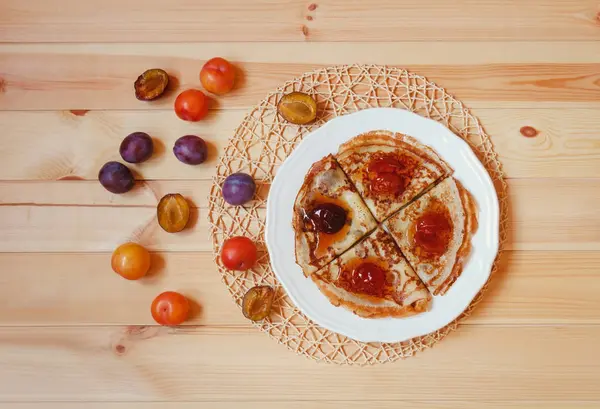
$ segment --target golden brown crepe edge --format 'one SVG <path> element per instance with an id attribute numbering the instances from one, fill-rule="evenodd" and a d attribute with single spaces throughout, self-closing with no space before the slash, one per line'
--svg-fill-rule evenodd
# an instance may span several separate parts
<path id="1" fill-rule="evenodd" d="M 365 318 L 402 318 L 418 314 L 426 311 L 430 309 L 432 299 L 431 294 L 427 290 L 427 299 L 419 300 L 408 306 L 380 307 L 368 306 L 360 305 L 340 297 L 328 289 L 327 284 L 334 286 L 336 285 L 323 280 L 319 275 L 314 274 L 310 276 L 319 289 L 328 299 L 333 306 L 346 308 L 358 316 Z"/>
<path id="2" fill-rule="evenodd" d="M 436 169 L 440 174 L 440 179 L 453 173 L 453 169 L 446 163 L 434 149 L 422 143 L 413 137 L 405 134 L 382 130 L 374 130 L 356 136 L 345 143 L 341 144 L 336 155 L 338 162 L 344 159 L 342 158 L 356 149 L 365 146 L 386 146 L 401 149 L 405 149 L 418 156 L 423 158 L 436 167 Z"/>
<path id="3" fill-rule="evenodd" d="M 451 272 L 444 282 L 437 287 L 433 294 L 443 296 L 460 276 L 462 273 L 465 261 L 468 259 L 472 249 L 472 237 L 478 229 L 477 206 L 474 199 L 469 191 L 456 178 L 452 178 L 456 185 L 463 210 L 465 215 L 464 220 L 463 233 L 463 237 L 461 245 L 457 251 L 454 264 Z"/>

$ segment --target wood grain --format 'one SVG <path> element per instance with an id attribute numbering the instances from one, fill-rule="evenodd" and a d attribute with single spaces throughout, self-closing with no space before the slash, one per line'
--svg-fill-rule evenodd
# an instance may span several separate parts
<path id="1" fill-rule="evenodd" d="M 39 402 L 35 403 L 14 403 L 0 404 L 1 409 L 119 409 L 196 409 L 200 408 L 223 409 L 233 407 L 231 403 L 225 402 L 131 402 L 124 403 L 106 402 Z M 572 408 L 591 409 L 597 409 L 597 402 L 569 401 L 564 402 L 548 401 L 482 401 L 478 402 L 466 401 L 440 402 L 442 401 L 410 400 L 410 407 L 416 409 L 428 409 L 433 407 L 441 409 L 479 409 L 483 406 L 490 409 L 536 409 L 540 408 L 551 409 L 568 409 Z M 308 400 L 291 402 L 287 401 L 265 401 L 243 402 L 244 409 L 280 409 L 284 406 L 289 409 L 334 409 L 338 408 L 361 409 L 365 407 L 365 402 L 338 400 L 331 401 L 321 401 Z M 370 400 L 368 406 L 379 409 L 397 409 L 400 404 L 396 401 Z"/>
<path id="2" fill-rule="evenodd" d="M 123 138 L 132 132 L 141 131 L 147 132 L 153 137 L 155 148 L 153 156 L 146 162 L 136 165 L 129 165 L 138 179 L 206 179 L 214 175 L 218 156 L 224 149 L 230 135 L 242 119 L 245 112 L 234 111 L 225 116 L 212 115 L 197 124 L 179 120 L 173 112 L 98 112 L 90 112 L 81 117 L 66 111 L 62 112 L 0 113 L 6 132 L 0 140 L 0 156 L 4 159 L 1 165 L 6 171 L 2 173 L 2 179 L 47 179 L 54 180 L 66 177 L 75 177 L 97 180 L 99 170 L 104 163 L 111 160 L 123 161 L 119 154 L 119 146 Z M 201 165 L 195 166 L 186 165 L 178 161 L 171 151 L 177 138 L 187 134 L 200 135 L 207 142 L 209 149 L 207 161 Z"/>
<path id="3" fill-rule="evenodd" d="M 228 58 L 250 62 L 274 64 L 288 62 L 308 64 L 322 62 L 330 64 L 339 64 L 356 63 L 356 53 L 365 58 L 365 63 L 379 63 L 389 65 L 398 59 L 398 54 L 402 54 L 403 60 L 412 64 L 429 65 L 443 65 L 449 63 L 449 57 L 467 65 L 515 63 L 600 63 L 600 52 L 595 45 L 597 41 L 519 41 L 517 45 L 512 41 L 411 41 L 403 40 L 382 42 L 297 42 L 278 41 L 258 42 L 220 42 L 216 41 L 188 43 L 177 42 L 171 43 L 65 43 L 0 43 L 0 53 L 10 55 L 14 54 L 53 55 L 101 55 L 134 56 L 162 59 L 169 57 L 191 60 L 205 61 L 217 55 L 222 55 Z"/>
<path id="4" fill-rule="evenodd" d="M 151 179 L 183 180 L 211 178 L 214 174 L 218 155 L 223 152 L 231 135 L 246 113 L 242 110 L 220 111 L 197 124 L 181 121 L 171 111 L 91 111 L 82 116 L 75 115 L 68 111 L 0 112 L 0 123 L 4 124 L 0 143 L 0 180 L 54 180 L 66 177 L 74 177 L 96 180 L 100 167 L 108 160 L 121 160 L 118 150 L 121 140 L 131 132 L 147 131 L 155 140 L 155 154 L 149 161 L 139 165 L 130 165 L 140 178 Z M 600 174 L 600 119 L 596 109 L 506 109 L 478 109 L 474 111 L 490 135 L 505 171 L 509 177 L 589 177 Z M 197 134 L 209 142 L 209 156 L 207 162 L 198 166 L 187 166 L 179 162 L 172 153 L 172 147 L 176 139 L 185 134 Z M 525 126 L 533 127 L 538 135 L 532 138 L 525 137 L 520 130 Z"/>
<path id="5" fill-rule="evenodd" d="M 564 1 L 532 0 L 525 3 L 517 0 L 498 2 L 481 2 L 473 0 L 450 3 L 440 0 L 412 0 L 399 3 L 393 0 L 377 0 L 366 3 L 359 0 L 321 0 L 312 11 L 309 2 L 294 0 L 276 2 L 261 0 L 250 3 L 240 0 L 227 0 L 219 2 L 192 2 L 184 0 L 172 1 L 167 11 L 159 0 L 102 1 L 102 8 L 92 2 L 78 2 L 74 0 L 59 0 L 49 3 L 42 0 L 27 1 L 6 0 L 0 25 L 0 42 L 166 42 L 212 41 L 216 38 L 222 41 L 332 41 L 465 40 L 481 39 L 494 40 L 598 40 L 597 4 L 595 0 Z M 69 11 L 68 19 L 63 15 L 64 9 Z"/>
<path id="6" fill-rule="evenodd" d="M 167 233 L 160 228 L 157 221 L 155 208 L 138 207 L 31 206 L 5 206 L 0 211 L 0 222 L 3 227 L 3 233 L 0 239 L 0 252 L 50 252 L 71 251 L 75 252 L 88 251 L 113 251 L 119 244 L 129 241 L 136 241 L 152 250 L 175 251 L 209 251 L 212 247 L 208 234 L 208 220 L 202 210 L 193 207 L 190 213 L 190 221 L 185 230 L 176 234 Z"/>
<path id="7" fill-rule="evenodd" d="M 302 401 L 308 396 L 320 400 L 346 399 L 359 402 L 380 399 L 383 395 L 389 400 L 421 400 L 425 395 L 434 401 L 481 400 L 501 401 L 509 397 L 514 400 L 595 400 L 599 398 L 597 386 L 600 381 L 600 355 L 597 344 L 600 328 L 596 326 L 536 327 L 463 326 L 434 348 L 397 364 L 365 367 L 318 364 L 304 357 L 297 356 L 253 328 L 242 329 L 130 327 L 29 328 L 1 328 L 0 345 L 4 362 L 0 369 L 0 394 L 5 401 L 143 401 L 213 401 L 232 402 L 259 401 L 271 396 L 284 401 Z M 410 379 L 410 387 L 400 387 L 402 379 Z M 431 379 L 436 379 L 436 392 L 431 394 Z M 49 377 L 49 372 L 61 375 Z"/>
<path id="8" fill-rule="evenodd" d="M 60 180 L 58 181 L 0 181 L 0 206 L 26 205 L 31 206 L 65 206 L 146 207 L 156 208 L 160 198 L 169 193 L 179 193 L 186 197 L 193 206 L 206 208 L 208 204 L 208 198 L 212 184 L 211 180 L 163 180 L 157 181 L 149 180 L 136 182 L 136 186 L 130 191 L 125 194 L 109 194 L 97 180 Z M 266 186 L 262 189 L 260 184 L 257 193 L 259 197 L 265 197 Z"/>
<path id="9" fill-rule="evenodd" d="M 152 253 L 153 267 L 148 276 L 137 282 L 126 281 L 115 274 L 110 268 L 110 253 L 48 254 L 0 253 L 0 265 L 10 266 L 10 274 L 0 275 L 0 287 L 5 294 L 20 294 L 0 310 L 0 326 L 109 325 L 153 325 L 148 307 L 155 296 L 165 290 L 181 291 L 198 305 L 194 317 L 185 325 L 200 325 L 213 327 L 236 326 L 248 327 L 249 323 L 232 301 L 218 273 L 211 252 L 194 253 Z M 492 280 L 483 301 L 478 305 L 471 317 L 463 321 L 464 325 L 494 324 L 551 325 L 600 324 L 600 277 L 597 270 L 600 260 L 600 252 L 509 251 L 502 256 L 499 270 Z"/>
<path id="10" fill-rule="evenodd" d="M 182 182 L 181 189 L 196 209 L 188 228 L 179 234 L 169 234 L 161 230 L 156 221 L 154 203 L 168 190 L 181 190 L 173 182 L 140 184 L 122 201 L 90 182 L 65 181 L 42 184 L 36 197 L 28 183 L 23 183 L 24 189 L 14 188 L 14 182 L 0 183 L 0 195 L 13 205 L 0 206 L 0 219 L 4 234 L 0 236 L 0 251 L 11 252 L 110 252 L 124 241 L 135 240 L 157 251 L 210 251 L 212 247 L 208 234 L 207 199 L 205 195 L 212 181 Z M 509 185 L 509 216 L 507 249 L 520 250 L 600 250 L 600 219 L 596 205 L 600 200 L 600 179 L 513 179 Z M 68 188 L 73 184 L 81 185 L 76 189 Z M 261 197 L 265 197 L 266 191 L 261 188 Z M 80 206 L 72 206 L 76 201 L 81 201 Z"/>
<path id="11" fill-rule="evenodd" d="M 504 170 L 509 177 L 549 177 L 553 178 L 572 177 L 588 178 L 600 175 L 600 128 L 595 123 L 598 117 L 596 109 L 571 109 L 567 110 L 557 109 L 479 109 L 474 112 L 480 119 L 484 127 L 492 139 L 495 149 L 498 153 Z M 523 129 L 527 127 L 532 128 L 535 133 L 535 137 L 527 137 Z"/>
<path id="12" fill-rule="evenodd" d="M 557 47 L 552 43 L 536 43 L 514 52 L 514 43 L 477 43 L 467 47 L 460 43 L 437 43 L 395 43 L 380 45 L 366 44 L 339 45 L 275 43 L 263 45 L 269 52 L 255 53 L 256 48 L 237 43 L 218 49 L 213 45 L 195 44 L 142 45 L 132 44 L 82 46 L 67 44 L 40 46 L 0 46 L 0 78 L 3 84 L 0 110 L 123 109 L 171 109 L 178 90 L 200 87 L 198 75 L 204 62 L 216 54 L 231 59 L 238 68 L 238 78 L 235 89 L 224 97 L 213 99 L 212 109 L 247 108 L 254 105 L 283 83 L 308 71 L 334 64 L 357 64 L 357 55 L 361 56 L 360 61 L 398 66 L 428 77 L 472 108 L 487 107 L 529 107 L 545 104 L 585 107 L 598 103 L 600 92 L 600 53 L 596 42 L 577 43 L 573 48 L 574 57 L 570 60 L 571 46 Z M 151 67 L 163 68 L 177 79 L 166 96 L 149 103 L 138 101 L 134 96 L 133 83 L 140 73 Z M 527 50 L 531 51 L 529 57 L 521 57 Z"/>
<path id="13" fill-rule="evenodd" d="M 508 248 L 527 250 L 599 250 L 598 241 L 600 237 L 600 214 L 592 208 L 600 201 L 600 179 L 580 179 L 572 180 L 550 179 L 524 179 L 511 181 L 509 189 L 509 213 Z"/>

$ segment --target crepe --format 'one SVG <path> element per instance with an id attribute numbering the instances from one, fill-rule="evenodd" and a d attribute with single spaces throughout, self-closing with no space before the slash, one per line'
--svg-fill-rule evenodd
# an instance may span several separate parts
<path id="1" fill-rule="evenodd" d="M 341 145 L 336 158 L 339 164 L 355 186 L 376 219 L 381 222 L 404 206 L 440 179 L 452 173 L 452 169 L 442 160 L 434 150 L 422 144 L 410 136 L 386 131 L 372 131 L 358 136 Z"/>
<path id="2" fill-rule="evenodd" d="M 405 256 L 429 290 L 435 295 L 444 295 L 460 275 L 464 264 L 471 251 L 471 239 L 477 228 L 477 215 L 476 204 L 467 190 L 455 179 L 450 176 L 386 221 L 385 225 L 396 241 Z"/>
<path id="3" fill-rule="evenodd" d="M 369 318 L 404 317 L 420 313 L 429 309 L 431 302 L 431 296 L 419 278 L 404 258 L 391 236 L 380 227 L 341 256 L 313 275 L 311 277 L 321 291 L 333 305 L 343 307 L 362 317 Z"/>
<path id="4" fill-rule="evenodd" d="M 361 238 L 377 227 L 376 222 L 363 201 L 331 154 L 317 162 L 310 169 L 296 198 L 294 206 L 293 226 L 295 233 L 295 246 L 296 262 L 307 276 L 315 272 L 349 248 Z M 326 233 L 318 230 L 310 216 L 316 207 L 326 203 L 341 207 L 346 213 L 345 221 L 341 230 L 334 233 Z"/>

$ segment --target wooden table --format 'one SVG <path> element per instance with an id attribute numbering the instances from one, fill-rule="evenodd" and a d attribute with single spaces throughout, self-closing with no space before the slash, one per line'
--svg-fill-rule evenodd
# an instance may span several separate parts
<path id="1" fill-rule="evenodd" d="M 596 408 L 600 406 L 600 7 L 597 0 L 402 0 L 324 0 L 320 1 L 274 0 L 161 0 L 1 0 L 0 7 L 0 333 L 0 407 L 32 409 L 244 408 L 248 409 L 377 408 Z M 320 66 L 354 62 L 396 65 L 429 77 L 470 106 L 490 134 L 509 178 L 510 200 L 509 244 L 485 300 L 462 327 L 430 350 L 398 363 L 361 368 L 316 363 L 289 351 L 249 325 L 232 302 L 214 266 L 207 228 L 207 197 L 218 154 L 249 107 L 286 80 Z M 171 108 L 176 92 L 151 104 L 135 100 L 132 83 L 145 68 L 161 67 L 177 76 L 180 88 L 199 87 L 198 73 L 205 60 L 218 55 L 233 60 L 243 73 L 234 92 L 219 99 L 213 113 L 201 123 L 183 123 Z M 150 162 L 133 168 L 149 182 L 122 196 L 109 194 L 95 180 L 102 163 L 117 159 L 120 139 L 134 131 L 146 131 L 163 142 Z M 172 330 L 154 326 L 148 308 L 155 295 L 166 289 L 180 290 L 202 306 L 188 325 Z M 134 238 L 153 250 L 154 271 L 149 278 L 131 283 L 113 274 L 108 263 L 116 245 Z M 160 231 L 155 220 L 156 200 L 169 191 L 190 196 L 196 205 L 194 226 L 183 234 L 170 235 Z M 215 148 L 207 164 L 196 167 L 181 165 L 170 152 L 174 139 L 189 133 L 201 135 Z"/>

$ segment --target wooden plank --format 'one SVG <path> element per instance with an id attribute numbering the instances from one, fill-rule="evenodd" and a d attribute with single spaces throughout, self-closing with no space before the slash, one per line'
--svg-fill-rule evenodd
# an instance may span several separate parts
<path id="1" fill-rule="evenodd" d="M 201 181 L 177 184 L 173 181 L 141 184 L 123 199 L 103 190 L 94 182 L 49 182 L 41 185 L 18 182 L 5 182 L 0 184 L 0 196 L 5 205 L 0 207 L 0 220 L 4 234 L 0 236 L 0 252 L 94 252 L 111 251 L 121 242 L 134 239 L 156 251 L 208 251 L 212 249 L 208 233 L 207 206 L 207 195 L 212 181 Z M 600 250 L 600 218 L 596 205 L 600 200 L 600 179 L 511 179 L 509 193 L 509 213 L 507 250 Z M 169 234 L 161 230 L 156 221 L 154 205 L 165 192 L 181 191 L 197 210 L 189 228 L 178 234 Z M 257 211 L 260 215 L 264 214 L 264 202 L 267 192 L 265 187 L 260 189 L 259 202 L 248 208 L 232 208 L 233 212 Z M 79 188 L 70 189 L 71 184 Z"/>
<path id="2" fill-rule="evenodd" d="M 509 194 L 509 211 L 508 248 L 526 250 L 600 250 L 600 214 L 597 210 L 596 204 L 600 201 L 600 180 L 595 179 L 568 180 L 562 179 L 516 179 L 510 181 Z"/>
<path id="3" fill-rule="evenodd" d="M 60 0 L 50 3 L 39 0 L 24 2 L 9 0 L 4 2 L 3 15 L 0 21 L 0 42 L 167 42 L 213 41 L 215 37 L 225 41 L 336 41 L 465 40 L 481 39 L 494 40 L 598 40 L 597 21 L 597 4 L 595 0 L 561 1 L 535 0 L 524 3 L 517 0 L 498 2 L 482 2 L 471 0 L 450 4 L 442 0 L 413 0 L 400 3 L 393 0 L 379 0 L 366 3 L 359 0 L 322 0 L 313 6 L 305 1 L 295 0 L 274 3 L 267 0 L 254 1 L 250 4 L 241 0 L 228 0 L 216 3 L 174 0 L 168 9 L 159 0 L 104 1 L 101 9 L 95 3 Z M 63 10 L 69 10 L 69 19 L 64 18 Z"/>
<path id="4" fill-rule="evenodd" d="M 166 290 L 181 291 L 200 306 L 201 313 L 194 315 L 186 325 L 227 326 L 250 326 L 232 301 L 218 273 L 211 252 L 192 253 L 152 253 L 153 268 L 147 277 L 136 283 L 124 280 L 111 271 L 109 253 L 69 253 L 47 254 L 0 253 L 0 265 L 8 266 L 11 274 L 0 275 L 0 286 L 5 294 L 18 294 L 0 310 L 0 326 L 109 325 L 125 325 L 129 324 L 150 325 L 154 323 L 149 312 L 150 303 L 157 294 Z M 490 283 L 488 292 L 470 317 L 464 321 L 464 325 L 491 324 L 569 324 L 600 324 L 600 278 L 598 274 L 600 252 L 559 252 L 539 251 L 515 252 L 509 251 L 502 256 L 499 270 Z M 128 308 L 122 308 L 125 301 Z"/>
<path id="5" fill-rule="evenodd" d="M 166 57 L 189 59 L 203 61 L 218 55 L 237 60 L 260 63 L 277 63 L 288 62 L 309 64 L 314 63 L 341 64 L 356 63 L 356 59 L 349 58 L 358 52 L 363 56 L 368 57 L 367 62 L 372 63 L 378 62 L 387 65 L 400 61 L 395 53 L 404 54 L 402 61 L 422 65 L 443 65 L 448 63 L 449 56 L 463 64 L 474 65 L 492 63 L 496 64 L 511 63 L 579 63 L 583 64 L 600 62 L 600 52 L 595 41 L 531 41 L 519 40 L 517 47 L 513 41 L 417 41 L 402 39 L 398 41 L 374 42 L 292 42 L 281 41 L 259 42 L 221 42 L 181 43 L 133 43 L 129 42 L 107 43 L 20 43 L 16 44 L 6 43 L 0 44 L 0 54 L 26 54 L 109 55 L 151 57 L 162 59 Z M 333 46 L 336 52 L 331 53 Z"/>
<path id="6" fill-rule="evenodd" d="M 307 399 L 334 400 L 340 397 L 354 401 L 367 401 L 372 399 L 401 400 L 420 400 L 424 397 L 449 402 L 460 400 L 478 401 L 525 400 L 567 401 L 572 400 L 599 400 L 600 358 L 597 342 L 600 327 L 502 327 L 464 326 L 431 349 L 403 362 L 368 367 L 319 365 L 304 357 L 297 356 L 253 328 L 244 329 L 128 327 L 32 328 L 4 328 L 0 330 L 0 347 L 4 361 L 0 369 L 0 393 L 5 401 L 152 401 L 259 401 L 271 396 L 282 401 L 294 401 Z M 410 379 L 410 387 L 397 387 L 400 379 Z M 432 378 L 437 380 L 434 394 L 431 385 Z"/>
<path id="7" fill-rule="evenodd" d="M 125 194 L 110 194 L 98 181 L 86 180 L 61 180 L 59 181 L 0 181 L 0 206 L 26 205 L 33 206 L 91 206 L 118 207 L 147 207 L 156 208 L 160 198 L 169 193 L 179 193 L 186 197 L 194 207 L 208 208 L 208 198 L 212 184 L 212 180 L 161 180 L 137 181 L 135 187 Z M 264 199 L 268 186 L 263 187 L 259 184 L 258 195 Z"/>
<path id="8" fill-rule="evenodd" d="M 156 153 L 149 161 L 139 165 L 129 165 L 139 176 L 148 179 L 180 180 L 185 179 L 207 179 L 214 175 L 217 158 L 225 149 L 228 140 L 247 112 L 240 110 L 221 111 L 201 122 L 193 124 L 180 120 L 170 111 L 92 111 L 80 117 L 66 111 L 0 112 L 0 123 L 4 124 L 0 143 L 0 180 L 55 180 L 64 177 L 75 177 L 96 180 L 101 165 L 110 160 L 122 160 L 118 152 L 121 140 L 131 132 L 144 131 L 152 135 L 156 143 Z M 514 178 L 531 177 L 588 177 L 600 174 L 600 147 L 597 143 L 600 120 L 595 109 L 478 109 L 474 111 L 491 137 L 507 175 Z M 197 134 L 209 143 L 209 158 L 203 165 L 188 166 L 179 162 L 171 152 L 175 140 L 184 134 Z M 521 133 L 522 127 L 532 127 L 539 134 L 531 139 Z M 42 123 L 44 131 L 39 131 Z"/>
<path id="9" fill-rule="evenodd" d="M 567 251 L 563 252 L 551 251 L 510 251 L 503 253 L 499 261 L 499 268 L 489 283 L 488 289 L 483 299 L 466 322 L 468 324 L 551 324 L 555 323 L 568 324 L 598 324 L 600 317 L 600 304 L 594 295 L 600 288 L 600 279 L 598 278 L 599 252 Z"/>
<path id="10" fill-rule="evenodd" d="M 213 176 L 218 157 L 225 147 L 229 136 L 241 121 L 245 113 L 241 111 L 233 111 L 224 115 L 211 115 L 200 123 L 192 123 L 179 120 L 173 112 L 91 112 L 80 116 L 67 112 L 12 113 L 5 112 L 0 115 L 5 131 L 0 141 L 0 155 L 3 159 L 1 167 L 6 170 L 1 174 L 3 179 L 55 179 L 73 177 L 97 180 L 99 170 L 105 162 L 113 160 L 122 161 L 118 151 L 122 139 L 131 132 L 142 131 L 149 133 L 155 142 L 155 153 L 149 160 L 138 165 L 128 165 L 138 178 L 153 179 L 205 179 Z M 171 151 L 176 139 L 187 134 L 199 135 L 207 142 L 209 149 L 207 161 L 201 165 L 191 166 L 180 163 Z M 43 136 L 39 138 L 41 125 L 44 129 Z"/>
<path id="11" fill-rule="evenodd" d="M 46 254 L 0 253 L 0 265 L 11 266 L 12 273 L 0 275 L 0 285 L 7 294 L 21 294 L 18 299 L 12 301 L 8 310 L 0 311 L 0 325 L 61 325 L 104 324 L 108 325 L 121 324 L 153 325 L 154 321 L 150 314 L 150 303 L 160 292 L 170 290 L 181 292 L 200 306 L 201 312 L 190 319 L 187 324 L 224 326 L 231 325 L 248 326 L 249 322 L 243 316 L 232 300 L 218 273 L 212 254 L 207 252 L 192 253 L 152 253 L 152 267 L 148 276 L 137 282 L 128 281 L 115 274 L 110 267 L 110 253 L 75 254 Z M 122 308 L 125 301 L 128 308 Z"/>
<path id="12" fill-rule="evenodd" d="M 153 250 L 174 251 L 207 251 L 212 248 L 208 234 L 209 227 L 205 212 L 195 208 L 191 209 L 190 221 L 186 229 L 176 234 L 167 233 L 159 227 L 156 217 L 156 209 L 147 207 L 92 207 L 70 206 L 51 207 L 41 206 L 4 206 L 0 212 L 0 222 L 3 226 L 0 238 L 0 250 L 7 252 L 50 252 L 71 251 L 75 252 L 88 251 L 113 251 L 119 244 L 129 241 L 136 241 Z"/>
<path id="13" fill-rule="evenodd" d="M 195 402 L 97 402 L 48 402 L 26 403 L 14 403 L 0 404 L 0 409 L 121 409 L 196 409 L 200 408 L 221 409 L 238 408 L 240 404 L 229 402 L 203 402 L 197 401 Z M 500 401 L 496 402 L 490 401 L 460 401 L 448 402 L 425 400 L 416 401 L 412 400 L 409 407 L 416 409 L 429 409 L 433 407 L 441 409 L 479 409 L 483 407 L 490 409 L 537 409 L 541 408 L 550 409 L 568 409 L 572 408 L 589 409 L 597 409 L 600 402 L 596 401 L 585 402 L 577 401 L 558 402 L 554 401 Z M 344 400 L 326 401 L 304 400 L 302 401 L 266 401 L 246 402 L 242 405 L 244 409 L 281 409 L 283 405 L 288 409 L 336 409 L 342 407 L 349 409 L 362 409 L 366 405 L 379 409 L 396 409 L 402 404 L 407 402 L 375 400 L 357 402 Z"/>
<path id="14" fill-rule="evenodd" d="M 561 47 L 554 43 L 530 43 L 517 47 L 511 42 L 491 42 L 470 43 L 468 47 L 461 43 L 441 43 L 437 41 L 422 43 L 357 44 L 303 44 L 283 43 L 250 45 L 246 43 L 222 44 L 117 44 L 89 46 L 68 44 L 46 45 L 0 45 L 0 79 L 1 86 L 0 110 L 119 109 L 171 109 L 177 93 L 173 90 L 200 86 L 198 74 L 205 61 L 216 55 L 222 55 L 232 60 L 239 69 L 237 86 L 232 92 L 213 101 L 212 108 L 246 108 L 254 105 L 283 83 L 309 71 L 329 65 L 357 63 L 357 55 L 361 56 L 359 61 L 398 66 L 428 77 L 471 107 L 531 107 L 533 103 L 586 107 L 599 102 L 600 53 L 596 42 L 577 43 L 572 47 L 566 43 Z M 133 83 L 140 73 L 151 67 L 161 67 L 178 79 L 167 95 L 150 103 L 139 102 L 134 96 Z"/>
<path id="15" fill-rule="evenodd" d="M 554 178 L 571 177 L 589 178 L 600 174 L 600 145 L 597 143 L 600 137 L 597 109 L 575 109 L 571 110 L 551 109 L 479 109 L 474 111 L 490 136 L 505 172 L 511 177 L 550 177 Z M 528 131 L 534 133 L 535 137 L 525 137 Z"/>

